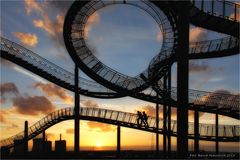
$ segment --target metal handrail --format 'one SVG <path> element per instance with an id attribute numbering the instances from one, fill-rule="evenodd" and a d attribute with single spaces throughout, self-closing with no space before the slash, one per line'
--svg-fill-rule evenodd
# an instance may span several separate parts
<path id="1" fill-rule="evenodd" d="M 1 50 L 7 51 L 8 53 L 13 55 L 24 60 L 42 70 L 52 75 L 58 79 L 63 81 L 69 84 L 70 85 L 74 85 L 74 74 L 68 71 L 67 71 L 53 63 L 33 52 L 14 42 L 2 37 L 0 37 L 1 43 Z M 81 77 L 79 77 L 80 86 L 83 87 L 86 85 L 88 90 L 94 92 L 98 92 L 117 93 L 95 82 L 86 79 Z"/>
<path id="2" fill-rule="evenodd" d="M 206 13 L 211 15 L 223 18 L 228 20 L 235 21 L 239 22 L 240 20 L 238 16 L 239 12 L 240 6 L 238 3 L 230 2 L 232 1 L 218 0 L 211 0 L 207 1 L 203 0 L 191 0 L 192 4 L 197 8 Z"/>
<path id="3" fill-rule="evenodd" d="M 100 118 L 105 120 L 109 120 L 110 124 L 116 124 L 116 122 L 126 123 L 127 124 L 131 124 L 131 126 L 135 126 L 136 129 L 145 129 L 147 130 L 151 128 L 155 131 L 156 125 L 156 118 L 148 115 L 148 121 L 149 127 L 143 126 L 139 126 L 137 123 L 137 118 L 138 118 L 137 114 L 133 113 L 118 111 L 100 108 L 93 108 L 81 107 L 79 113 L 81 119 L 81 116 L 92 118 Z M 49 114 L 43 118 L 39 121 L 38 121 L 28 128 L 28 140 L 33 138 L 49 127 L 64 120 L 70 119 L 74 119 L 74 107 L 69 107 L 67 108 L 63 108 Z M 235 138 L 240 136 L 240 125 L 219 125 L 219 137 L 230 138 Z M 0 141 L 0 147 L 12 147 L 15 145 L 13 141 L 18 140 L 18 143 L 24 142 L 24 131 L 17 134 L 6 139 Z M 199 135 L 203 137 L 215 137 L 215 128 L 216 128 L 214 124 L 204 124 L 199 124 L 200 130 Z M 172 119 L 171 124 L 171 131 L 176 134 L 177 128 L 177 121 Z M 193 134 L 194 128 L 194 123 L 189 122 L 188 127 L 189 125 L 189 135 Z M 159 120 L 159 130 L 161 131 L 163 128 L 163 120 L 161 117 Z M 96 120 L 98 119 L 93 119 Z"/>

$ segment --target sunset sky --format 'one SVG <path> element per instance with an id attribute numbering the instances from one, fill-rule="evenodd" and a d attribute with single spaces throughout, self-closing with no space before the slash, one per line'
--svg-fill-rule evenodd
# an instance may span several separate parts
<path id="1" fill-rule="evenodd" d="M 148 65 L 151 59 L 157 54 L 161 47 L 161 33 L 155 21 L 147 14 L 141 10 L 132 6 L 122 5 L 112 5 L 98 11 L 90 18 L 87 26 L 89 46 L 93 47 L 97 54 L 96 55 L 102 62 L 120 72 L 131 76 L 135 76 L 142 72 Z M 64 18 L 66 13 L 72 2 L 68 1 L 37 1 L 24 0 L 20 1 L 1 1 L 1 36 L 20 44 L 50 61 L 71 72 L 74 72 L 74 64 L 67 51 L 64 44 L 62 35 Z M 73 106 L 73 93 L 63 89 L 44 79 L 14 64 L 1 59 L 1 94 L 0 105 L 1 103 L 0 124 L 1 132 L 0 139 L 8 138 L 23 130 L 24 121 L 28 120 L 30 126 L 48 114 L 58 109 Z M 201 60 L 190 61 L 190 76 L 189 87 L 192 89 L 211 91 L 223 90 L 226 92 L 235 94 L 239 93 L 239 55 L 229 57 Z M 81 147 L 84 149 L 115 149 L 116 143 L 116 126 L 101 123 L 85 121 L 81 121 L 80 131 Z M 138 110 L 146 110 L 149 115 L 155 115 L 154 110 L 155 104 L 146 102 L 129 97 L 108 100 L 104 99 L 99 99 L 81 96 L 81 105 L 88 107 L 93 107 L 104 108 L 129 112 L 135 112 Z M 154 149 L 155 135 L 150 133 L 121 127 L 122 139 L 122 146 L 126 149 Z M 59 139 L 59 134 L 62 133 L 62 138 L 67 140 L 67 145 L 71 151 L 73 148 L 73 122 L 72 120 L 60 123 L 50 128 L 46 131 L 48 139 L 53 141 Z M 227 36 L 190 25 L 190 42 L 220 38 Z M 220 151 L 238 151 L 238 143 L 220 143 Z M 200 117 L 200 122 L 205 123 L 214 123 L 214 115 L 205 113 Z M 220 116 L 220 124 L 239 124 L 239 121 L 226 117 Z M 210 142 L 200 142 L 200 149 L 210 150 L 214 150 L 214 143 Z M 176 85 L 176 63 L 173 66 L 172 80 L 174 85 Z M 173 138 L 173 149 L 175 146 L 176 138 Z M 83 77 L 89 79 L 84 73 L 80 72 Z M 162 145 L 162 136 L 160 136 L 160 148 Z M 190 150 L 193 143 L 191 140 L 189 143 Z M 192 113 L 191 114 L 189 120 L 192 121 Z"/>

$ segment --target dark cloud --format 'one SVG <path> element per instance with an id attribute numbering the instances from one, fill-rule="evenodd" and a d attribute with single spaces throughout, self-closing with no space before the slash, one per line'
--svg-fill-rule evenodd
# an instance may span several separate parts
<path id="1" fill-rule="evenodd" d="M 0 85 L 0 96 L 1 96 L 0 100 L 0 104 L 1 104 L 5 103 L 6 99 L 7 99 L 19 96 L 19 92 L 18 89 L 14 83 L 10 82 L 6 83 L 4 83 Z"/>
<path id="2" fill-rule="evenodd" d="M 189 64 L 189 70 L 190 74 L 192 72 L 201 72 L 210 71 L 211 69 L 211 68 L 207 62 L 205 61 L 199 61 L 201 62 L 197 61 L 199 62 L 195 61 L 190 61 Z"/>
<path id="3" fill-rule="evenodd" d="M 212 93 L 214 94 L 225 94 L 232 95 L 230 91 L 226 90 L 217 90 Z"/>
<path id="4" fill-rule="evenodd" d="M 18 113 L 28 115 L 49 114 L 47 113 L 53 112 L 56 108 L 46 97 L 42 96 L 33 96 L 31 97 L 18 97 L 13 99 L 13 106 L 16 110 Z"/>
<path id="5" fill-rule="evenodd" d="M 35 88 L 38 88 L 39 89 L 50 97 L 57 97 L 61 99 L 67 103 L 73 103 L 73 98 L 67 94 L 66 90 L 62 88 L 57 86 L 57 85 L 50 83 L 45 84 L 38 82 L 40 83 L 36 83 L 32 86 Z"/>
<path id="6" fill-rule="evenodd" d="M 208 62 L 205 60 L 192 60 L 190 61 L 189 62 L 189 71 L 190 73 L 201 72 L 205 72 L 209 73 L 217 71 L 221 71 L 219 72 L 223 71 L 223 68 L 221 67 L 214 68 L 210 66 Z"/>
<path id="7" fill-rule="evenodd" d="M 84 107 L 93 108 L 99 108 L 99 107 L 98 103 L 92 100 L 85 100 L 87 101 L 83 101 L 82 103 Z"/>

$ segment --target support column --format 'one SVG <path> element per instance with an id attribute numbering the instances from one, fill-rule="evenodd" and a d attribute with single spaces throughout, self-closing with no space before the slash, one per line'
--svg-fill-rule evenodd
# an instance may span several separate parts
<path id="1" fill-rule="evenodd" d="M 75 100 L 74 117 L 74 150 L 77 155 L 79 152 L 79 135 L 80 137 L 79 132 L 79 127 L 80 129 L 79 122 L 79 115 L 80 103 L 80 99 L 78 91 L 79 81 L 79 73 L 77 65 L 75 63 L 75 87 L 74 85 L 75 89 Z"/>
<path id="2" fill-rule="evenodd" d="M 157 101 L 156 106 L 156 154 L 158 157 L 159 153 L 159 132 L 158 134 L 159 128 L 159 105 Z M 159 97 L 157 92 L 157 99 Z"/>
<path id="3" fill-rule="evenodd" d="M 166 76 L 165 74 L 164 79 L 163 85 L 164 91 L 165 96 L 164 94 L 164 100 L 165 102 L 163 106 L 163 153 L 165 158 L 166 156 L 166 152 L 167 148 L 166 144 L 167 146 L 167 137 L 166 132 L 167 134 L 166 130 L 167 132 L 167 123 L 166 125 L 167 121 L 167 117 L 166 113 L 167 109 L 166 100 L 167 92 L 166 94 L 167 88 L 167 74 Z"/>
<path id="4" fill-rule="evenodd" d="M 24 128 L 24 149 L 26 155 L 28 152 L 28 121 L 25 121 Z"/>
<path id="5" fill-rule="evenodd" d="M 42 150 L 44 153 L 45 149 L 45 139 L 46 141 L 45 129 L 42 134 L 42 144 L 43 142 L 42 148 L 43 146 Z"/>
<path id="6" fill-rule="evenodd" d="M 47 140 L 46 139 L 46 135 L 44 130 L 42 136 L 43 141 Z"/>
<path id="7" fill-rule="evenodd" d="M 172 157 L 171 156 L 171 107 L 169 104 L 168 109 L 168 114 L 167 112 L 168 116 L 168 135 L 167 133 L 168 141 L 168 146 L 167 144 L 168 148 L 168 158 Z M 168 96 L 171 97 L 171 68 L 170 66 L 168 73 L 168 84 L 167 89 L 168 87 Z"/>
<path id="8" fill-rule="evenodd" d="M 216 133 L 215 131 L 216 135 L 215 134 L 216 137 L 216 154 L 219 154 L 219 144 L 218 135 L 219 137 L 218 131 L 219 121 L 218 117 L 218 113 L 216 113 L 215 121 L 215 125 L 216 129 L 215 127 Z"/>
<path id="9" fill-rule="evenodd" d="M 179 13 L 178 26 L 178 45 L 176 57 L 177 59 L 177 104 L 178 102 L 177 111 L 177 158 L 181 158 L 183 159 L 188 157 L 188 95 L 189 67 L 188 55 L 189 45 L 189 7 L 190 5 L 188 1 L 182 1 L 177 4 L 177 5 Z"/>
<path id="10" fill-rule="evenodd" d="M 196 108 L 194 112 L 194 150 L 197 157 L 198 157 L 199 151 L 199 112 L 197 108 Z"/>
<path id="11" fill-rule="evenodd" d="M 121 129 L 119 124 L 117 127 L 117 156 L 120 157 L 121 149 L 121 130 L 119 129 Z"/>

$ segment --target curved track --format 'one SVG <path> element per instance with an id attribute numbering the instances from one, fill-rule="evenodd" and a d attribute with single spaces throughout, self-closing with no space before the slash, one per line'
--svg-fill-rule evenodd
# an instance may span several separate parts
<path id="1" fill-rule="evenodd" d="M 98 108 L 87 108 L 83 107 L 79 112 L 81 120 L 95 121 L 115 125 L 119 125 L 125 127 L 146 131 L 156 133 L 163 134 L 163 119 L 159 119 L 159 129 L 160 130 L 156 131 L 156 117 L 149 117 L 148 120 L 149 127 L 143 126 L 139 126 L 137 123 L 137 118 L 138 118 L 137 114 L 125 112 L 111 110 Z M 49 114 L 45 117 L 28 128 L 28 135 L 27 139 L 30 140 L 38 135 L 50 127 L 56 124 L 66 120 L 74 119 L 74 107 L 66 108 L 61 109 Z M 237 125 L 219 125 L 219 135 L 218 140 L 224 142 L 238 142 L 240 134 L 240 127 Z M 199 124 L 199 131 L 200 137 L 199 135 L 200 140 L 213 141 L 215 140 L 215 126 L 211 124 Z M 6 139 L 0 141 L 0 145 L 5 149 L 8 149 L 16 145 L 20 144 L 24 142 L 24 132 L 21 132 L 16 135 Z M 171 125 L 171 135 L 176 137 L 177 123 L 175 120 L 172 120 Z M 188 127 L 189 132 L 188 137 L 193 140 L 194 136 L 194 123 L 189 123 L 189 129 Z M 19 140 L 15 143 L 14 145 L 14 140 Z"/>
<path id="2" fill-rule="evenodd" d="M 239 20 L 240 5 L 236 3 L 230 1 L 220 0 L 209 1 L 201 0 L 192 0 L 192 3 L 190 13 L 190 20 L 194 25 L 198 26 L 215 31 L 234 36 L 238 38 L 239 36 L 239 28 L 240 22 L 239 24 L 240 18 Z"/>
<path id="3" fill-rule="evenodd" d="M 74 74 L 68 71 L 67 71 L 51 62 L 47 60 L 35 53 L 27 49 L 20 45 L 2 37 L 0 37 L 1 39 L 1 57 L 10 61 L 46 79 L 49 81 L 54 83 L 68 90 L 73 91 L 74 91 Z M 79 90 L 79 94 L 99 98 L 116 98 L 121 97 L 119 94 L 95 82 L 79 77 L 80 86 L 78 92 Z"/>
<path id="4" fill-rule="evenodd" d="M 110 1 L 106 3 L 105 1 L 77 1 L 72 4 L 65 18 L 64 27 L 64 39 L 67 50 L 75 63 L 90 77 L 104 86 L 124 95 L 134 96 L 138 92 L 143 90 L 149 87 L 151 83 L 155 82 L 164 76 L 169 65 L 171 65 L 175 60 L 176 50 L 175 46 L 177 42 L 177 33 L 178 31 L 176 27 L 177 21 L 177 17 L 173 11 L 174 7 L 170 8 L 172 4 L 177 4 L 177 2 L 154 2 L 140 1 L 138 5 L 131 1 L 116 2 L 135 6 L 140 8 L 150 14 L 159 25 L 162 30 L 164 36 L 167 35 L 166 41 L 163 36 L 163 44 L 164 48 L 162 48 L 159 54 L 153 58 L 149 65 L 148 69 L 136 77 L 130 77 L 113 70 L 98 60 L 88 47 L 85 41 L 86 37 L 85 36 L 84 28 L 87 22 L 87 19 L 97 10 L 108 5 L 115 4 L 115 2 Z M 190 58 L 195 59 L 220 57 L 229 55 L 238 54 L 238 49 L 239 45 L 238 38 L 230 37 L 220 39 L 216 40 L 192 43 L 190 46 Z M 165 44 L 172 44 L 169 46 L 165 46 Z M 143 79 L 147 79 L 149 83 Z M 190 8 L 197 8 L 193 6 Z M 162 12 L 159 11 L 160 8 Z"/>
<path id="5" fill-rule="evenodd" d="M 148 84 L 142 79 L 141 80 L 140 74 L 135 77 L 131 77 L 120 73 L 112 69 L 101 62 L 97 59 L 89 48 L 85 41 L 86 37 L 84 30 L 87 23 L 88 18 L 97 10 L 109 5 L 119 4 L 123 3 L 137 7 L 143 10 L 151 16 L 156 22 L 163 33 L 163 42 L 162 46 L 161 51 L 166 56 L 170 56 L 172 50 L 174 49 L 175 39 L 174 25 L 169 21 L 168 15 L 164 15 L 169 12 L 166 12 L 167 8 L 165 7 L 162 12 L 161 10 L 151 3 L 147 1 L 129 1 L 125 2 L 119 1 L 75 1 L 72 5 L 67 14 L 65 18 L 64 27 L 64 39 L 66 47 L 72 58 L 75 63 L 89 76 L 96 81 L 103 85 L 107 86 L 107 88 L 114 88 L 115 91 L 122 93 L 125 91 L 132 92 L 137 92 L 147 88 Z M 141 74 L 147 75 L 147 69 Z"/>
<path id="6" fill-rule="evenodd" d="M 66 71 L 58 66 L 50 62 L 36 54 L 25 48 L 19 45 L 4 38 L 1 38 L 1 57 L 21 66 L 30 71 L 62 87 L 71 91 L 74 91 L 74 75 L 70 72 Z M 216 113 L 234 118 L 239 119 L 239 107 L 240 97 L 239 95 L 235 95 L 216 93 L 201 91 L 193 90 L 189 90 L 189 109 L 193 110 L 197 109 L 202 112 Z M 155 103 L 166 104 L 164 103 L 170 104 L 174 107 L 178 106 L 176 105 L 176 88 L 172 87 L 171 93 L 171 97 L 167 99 L 164 98 L 164 94 L 170 91 L 164 91 L 161 87 L 161 85 L 155 87 L 155 89 L 149 88 L 141 92 L 137 92 L 130 95 L 135 98 Z M 79 93 L 88 96 L 100 98 L 115 98 L 123 96 L 108 89 L 94 82 L 80 78 L 80 84 Z M 159 93 L 163 93 L 161 97 L 156 98 L 157 91 Z M 222 54 L 221 51 L 220 49 L 219 53 Z M 204 54 L 203 52 L 198 54 Z"/>

